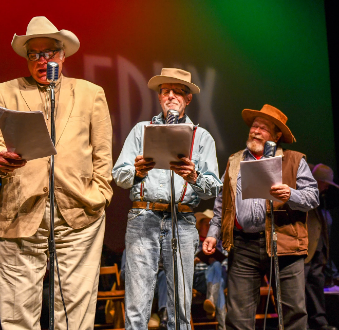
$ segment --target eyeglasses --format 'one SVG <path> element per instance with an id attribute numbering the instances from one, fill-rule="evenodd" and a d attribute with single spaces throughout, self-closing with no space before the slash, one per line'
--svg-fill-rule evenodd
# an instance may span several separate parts
<path id="1" fill-rule="evenodd" d="M 54 58 L 55 54 L 61 50 L 62 49 L 58 49 L 54 50 L 47 50 L 43 52 L 36 53 L 32 52 L 31 53 L 27 52 L 27 56 L 30 61 L 36 61 L 40 59 L 40 57 L 44 57 L 47 60 Z"/>
<path id="2" fill-rule="evenodd" d="M 172 90 L 175 95 L 177 95 L 184 96 L 188 94 L 189 92 L 186 90 L 178 88 L 168 89 L 170 88 L 161 88 L 160 90 L 160 94 L 163 96 L 168 96 Z"/>

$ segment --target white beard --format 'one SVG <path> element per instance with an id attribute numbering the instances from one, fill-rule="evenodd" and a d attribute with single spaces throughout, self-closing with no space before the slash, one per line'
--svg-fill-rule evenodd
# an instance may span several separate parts
<path id="1" fill-rule="evenodd" d="M 264 150 L 264 145 L 261 143 L 257 141 L 248 139 L 246 143 L 247 148 L 252 152 L 256 154 L 262 153 Z"/>

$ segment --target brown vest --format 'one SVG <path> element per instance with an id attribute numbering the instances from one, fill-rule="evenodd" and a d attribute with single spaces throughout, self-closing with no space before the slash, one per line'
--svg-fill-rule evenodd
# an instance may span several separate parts
<path id="1" fill-rule="evenodd" d="M 308 240 L 307 228 L 306 223 L 307 213 L 293 210 L 285 203 L 279 202 L 273 202 L 275 227 L 278 239 L 277 244 L 278 255 L 298 255 L 307 254 Z M 233 235 L 234 221 L 236 213 L 235 198 L 237 178 L 240 168 L 240 163 L 243 159 L 243 149 L 230 157 L 227 165 L 223 189 L 222 219 L 221 223 L 223 246 L 228 252 L 233 245 Z M 282 177 L 283 183 L 296 190 L 296 180 L 299 164 L 301 160 L 305 155 L 295 151 L 287 150 L 283 151 L 279 147 L 276 154 L 283 156 L 282 161 Z M 265 226 L 267 252 L 270 256 L 271 226 L 271 219 L 269 202 L 267 199 L 266 204 L 266 228 Z"/>

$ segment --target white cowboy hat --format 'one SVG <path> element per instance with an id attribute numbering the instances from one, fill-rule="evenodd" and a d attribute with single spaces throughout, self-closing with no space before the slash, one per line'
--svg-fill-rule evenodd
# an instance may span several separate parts
<path id="1" fill-rule="evenodd" d="M 167 83 L 171 84 L 172 83 L 179 83 L 184 85 L 187 86 L 192 94 L 200 93 L 200 91 L 199 87 L 191 82 L 191 73 L 187 71 L 181 69 L 173 68 L 163 68 L 161 71 L 161 75 L 158 75 L 153 77 L 149 80 L 148 85 L 149 88 L 158 92 L 159 90 L 159 85 Z"/>
<path id="2" fill-rule="evenodd" d="M 59 40 L 63 42 L 65 52 L 65 56 L 68 57 L 72 55 L 77 52 L 80 46 L 79 40 L 74 33 L 67 30 L 58 30 L 46 17 L 42 16 L 38 16 L 32 18 L 27 27 L 26 35 L 16 35 L 15 33 L 12 42 L 12 46 L 15 52 L 19 55 L 23 57 L 27 58 L 27 52 L 25 46 L 26 42 L 30 39 L 34 38 L 45 37 L 51 38 Z"/>
<path id="3" fill-rule="evenodd" d="M 200 228 L 200 224 L 202 220 L 206 218 L 208 219 L 212 219 L 214 215 L 214 214 L 213 210 L 207 209 L 203 212 L 197 212 L 194 214 L 196 219 L 196 226 L 198 230 Z"/>

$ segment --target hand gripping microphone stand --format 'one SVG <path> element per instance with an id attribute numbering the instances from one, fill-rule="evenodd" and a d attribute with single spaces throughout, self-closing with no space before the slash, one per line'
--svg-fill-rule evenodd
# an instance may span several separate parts
<path id="1" fill-rule="evenodd" d="M 49 330 L 54 330 L 54 277 L 55 256 L 54 225 L 54 155 L 51 155 L 50 164 L 50 179 L 49 188 L 50 210 L 50 233 L 48 242 L 50 263 L 49 286 Z M 55 117 L 54 113 L 55 109 L 55 81 L 57 81 L 59 74 L 59 65 L 54 62 L 47 62 L 47 79 L 50 83 L 49 88 L 50 86 L 51 112 L 51 139 L 54 146 L 55 146 Z"/>
<path id="2" fill-rule="evenodd" d="M 282 305 L 281 298 L 280 277 L 278 260 L 277 249 L 277 235 L 275 231 L 274 215 L 273 208 L 273 201 L 270 199 L 271 225 L 271 259 L 273 254 L 274 262 L 275 275 L 276 293 L 277 299 L 278 321 L 278 329 L 283 330 L 284 328 L 283 322 Z M 276 148 L 276 144 L 272 141 L 266 141 L 264 148 L 264 156 L 269 158 L 275 156 Z"/>
<path id="3" fill-rule="evenodd" d="M 179 314 L 179 302 L 178 281 L 178 277 L 177 254 L 177 248 L 178 244 L 177 239 L 175 236 L 175 230 L 177 226 L 177 215 L 175 201 L 174 173 L 172 169 L 171 172 L 171 206 L 172 228 L 172 252 L 173 270 L 174 286 L 175 316 L 175 329 L 178 330 L 180 329 Z M 179 112 L 175 110 L 168 110 L 166 120 L 166 124 L 178 124 Z"/>

